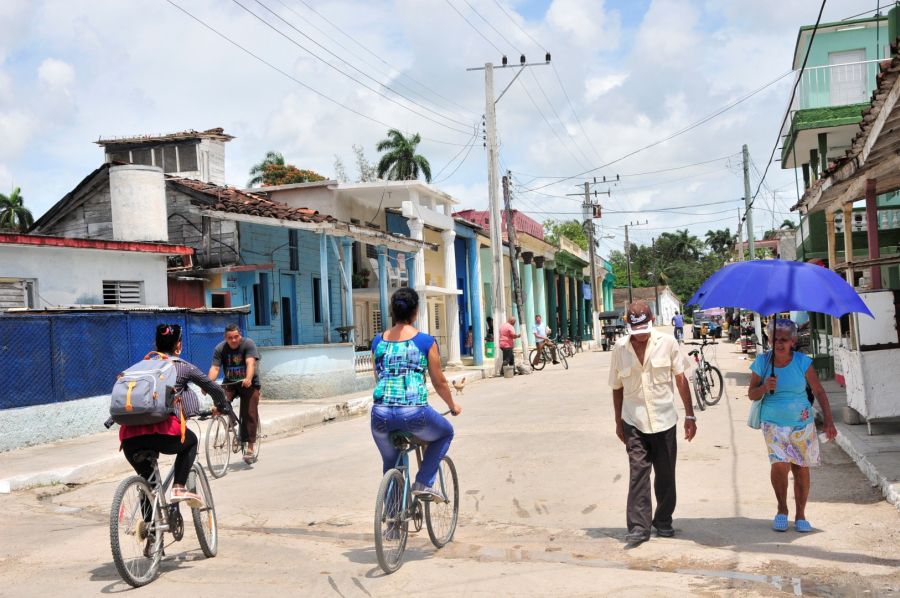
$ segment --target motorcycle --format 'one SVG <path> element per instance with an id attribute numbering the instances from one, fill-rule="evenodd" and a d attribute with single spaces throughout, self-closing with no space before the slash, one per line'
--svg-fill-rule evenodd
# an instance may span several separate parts
<path id="1" fill-rule="evenodd" d="M 752 326 L 744 326 L 741 330 L 741 338 L 740 336 L 741 349 L 743 353 L 757 353 L 757 347 L 758 339 L 754 329 Z"/>
<path id="2" fill-rule="evenodd" d="M 618 335 L 618 327 L 616 321 L 620 318 L 620 314 L 614 310 L 609 312 L 603 312 L 599 314 L 598 319 L 603 322 L 602 329 L 602 335 L 600 341 L 603 351 L 608 351 L 612 349 Z"/>

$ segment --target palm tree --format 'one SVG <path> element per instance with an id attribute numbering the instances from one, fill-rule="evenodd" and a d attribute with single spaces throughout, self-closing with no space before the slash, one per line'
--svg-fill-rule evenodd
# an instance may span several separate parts
<path id="1" fill-rule="evenodd" d="M 723 255 L 731 246 L 733 242 L 733 237 L 730 231 L 730 227 L 723 230 L 708 230 L 705 235 L 706 239 L 705 244 L 710 247 L 711 252 L 717 255 Z"/>
<path id="2" fill-rule="evenodd" d="M 281 153 L 273 151 L 268 151 L 264 159 L 259 163 L 253 166 L 249 172 L 252 178 L 248 182 L 248 187 L 258 186 L 264 184 L 265 180 L 265 175 L 268 169 L 272 167 L 281 167 L 285 166 L 285 160 Z"/>
<path id="3" fill-rule="evenodd" d="M 426 158 L 415 153 L 417 145 L 422 141 L 418 133 L 407 139 L 401 132 L 391 128 L 388 132 L 388 138 L 379 142 L 375 148 L 380 152 L 387 152 L 382 155 L 377 167 L 377 173 L 380 178 L 386 178 L 390 180 L 413 180 L 418 178 L 420 171 L 424 175 L 426 182 L 431 182 L 431 171 L 429 162 Z"/>
<path id="4" fill-rule="evenodd" d="M 782 223 L 779 228 L 782 229 L 787 229 L 794 230 L 796 227 L 795 223 L 791 220 L 789 219 L 785 219 Z"/>
<path id="5" fill-rule="evenodd" d="M 702 250 L 702 243 L 699 238 L 689 233 L 688 229 L 676 230 L 676 233 L 662 233 L 656 244 L 662 244 L 663 254 L 669 259 L 693 261 L 698 259 Z"/>
<path id="6" fill-rule="evenodd" d="M 24 205 L 24 198 L 19 187 L 15 187 L 9 196 L 0 193 L 0 230 L 7 229 L 23 232 L 27 231 L 33 223 L 33 217 L 30 211 Z"/>

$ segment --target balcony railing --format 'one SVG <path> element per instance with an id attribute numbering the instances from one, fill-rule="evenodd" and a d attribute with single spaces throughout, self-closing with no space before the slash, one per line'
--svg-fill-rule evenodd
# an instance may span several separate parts
<path id="1" fill-rule="evenodd" d="M 791 110 L 800 110 L 857 104 L 869 102 L 875 83 L 879 60 L 864 61 L 806 68 L 800 76 L 800 81 Z"/>
<path id="2" fill-rule="evenodd" d="M 372 353 L 369 351 L 356 351 L 354 358 L 355 371 L 357 375 L 370 373 L 374 371 L 374 365 Z"/>

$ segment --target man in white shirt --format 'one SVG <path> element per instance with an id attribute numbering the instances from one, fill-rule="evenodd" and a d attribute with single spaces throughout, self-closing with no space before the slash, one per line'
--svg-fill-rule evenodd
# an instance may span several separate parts
<path id="1" fill-rule="evenodd" d="M 549 342 L 549 346 L 553 363 L 558 364 L 555 344 L 549 340 L 550 330 L 547 326 L 543 324 L 541 314 L 535 315 L 535 322 L 533 326 L 533 332 L 536 343 L 535 359 L 532 365 L 536 366 L 540 359 L 542 349 L 545 343 Z"/>
<path id="2" fill-rule="evenodd" d="M 660 537 L 673 537 L 672 517 L 676 502 L 675 468 L 677 452 L 676 431 L 678 417 L 674 401 L 676 385 L 685 411 L 685 439 L 693 440 L 697 430 L 690 391 L 684 372 L 684 362 L 677 341 L 652 329 L 653 315 L 646 303 L 638 301 L 630 304 L 624 315 L 629 334 L 617 342 L 612 352 L 609 379 L 613 394 L 617 437 L 625 444 L 630 466 L 630 479 L 626 518 L 628 527 L 627 542 L 633 545 L 649 540 L 652 526 Z M 653 514 L 650 485 L 651 468 L 655 474 L 654 487 L 657 505 Z"/>

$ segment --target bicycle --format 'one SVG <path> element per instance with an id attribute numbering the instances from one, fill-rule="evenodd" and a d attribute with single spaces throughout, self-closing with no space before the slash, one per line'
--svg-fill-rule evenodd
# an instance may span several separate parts
<path id="1" fill-rule="evenodd" d="M 719 402 L 724 392 L 724 381 L 720 370 L 707 361 L 704 354 L 704 348 L 710 345 L 719 344 L 703 339 L 702 343 L 691 342 L 686 344 L 701 346 L 699 350 L 693 350 L 688 353 L 694 358 L 697 368 L 692 377 L 692 385 L 697 396 L 698 406 L 701 410 L 705 409 L 704 405 L 713 406 Z"/>
<path id="2" fill-rule="evenodd" d="M 221 478 L 226 474 L 232 455 L 237 453 L 246 454 L 247 443 L 241 438 L 239 417 L 232 411 L 228 414 L 219 412 L 214 413 L 210 419 L 205 440 L 205 452 L 207 464 L 211 475 L 215 478 Z M 264 434 L 261 420 L 257 424 L 257 434 L 254 449 L 254 455 L 250 464 L 255 463 L 258 459 Z M 222 384 L 226 386 L 240 384 L 240 382 Z"/>
<path id="3" fill-rule="evenodd" d="M 564 336 L 560 335 L 553 339 L 558 348 L 558 354 L 565 357 L 569 358 L 574 356 L 574 346 L 571 340 Z"/>
<path id="4" fill-rule="evenodd" d="M 537 347 L 533 348 L 529 354 L 529 362 L 534 370 L 539 371 L 543 369 L 547 363 L 552 362 L 551 347 L 557 347 L 557 354 L 558 360 L 567 371 L 568 367 L 567 358 L 557 346 L 552 341 L 548 340 L 541 345 L 541 352 L 537 364 L 535 364 L 535 359 L 537 356 Z"/>
<path id="5" fill-rule="evenodd" d="M 164 533 L 170 532 L 176 542 L 183 538 L 185 526 L 180 509 L 180 502 L 169 503 L 166 498 L 167 491 L 171 486 L 174 476 L 174 465 L 163 480 L 158 467 L 158 452 L 152 449 L 136 452 L 135 459 L 139 462 L 149 459 L 154 469 L 149 481 L 138 475 L 132 475 L 122 481 L 115 491 L 110 512 L 110 543 L 115 566 L 122 579 L 134 587 L 140 587 L 153 581 L 157 576 L 161 559 L 164 554 Z M 218 540 L 216 511 L 208 479 L 201 464 L 194 462 L 186 486 L 189 491 L 195 492 L 203 498 L 204 507 L 191 507 L 192 518 L 202 552 L 208 558 L 216 557 Z"/>
<path id="6" fill-rule="evenodd" d="M 443 457 L 438 470 L 436 486 L 447 499 L 441 503 L 428 496 L 420 496 L 411 494 L 409 453 L 415 451 L 417 464 L 421 466 L 424 443 L 408 433 L 396 431 L 391 433 L 390 438 L 395 448 L 400 451 L 395 466 L 384 474 L 377 495 L 374 519 L 375 551 L 379 565 L 385 573 L 391 574 L 400 568 L 407 543 L 410 521 L 417 533 L 425 525 L 432 544 L 437 548 L 441 548 L 451 541 L 456 529 L 459 506 L 459 492 L 457 472 L 452 460 L 447 456 Z"/>
<path id="7" fill-rule="evenodd" d="M 680 345 L 684 343 L 684 332 L 683 327 L 680 327 L 675 329 L 675 337 L 677 341 Z"/>

